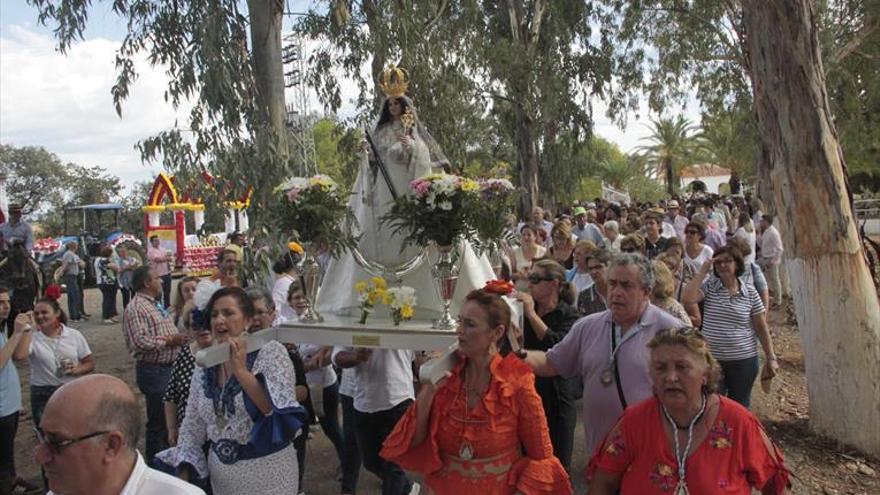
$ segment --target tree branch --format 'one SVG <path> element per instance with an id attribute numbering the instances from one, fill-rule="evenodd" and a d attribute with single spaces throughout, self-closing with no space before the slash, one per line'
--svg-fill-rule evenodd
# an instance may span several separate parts
<path id="1" fill-rule="evenodd" d="M 839 63 L 855 52 L 870 35 L 874 33 L 880 25 L 880 21 L 875 21 L 872 23 L 866 24 L 856 32 L 852 39 L 851 39 L 832 56 L 833 63 Z"/>

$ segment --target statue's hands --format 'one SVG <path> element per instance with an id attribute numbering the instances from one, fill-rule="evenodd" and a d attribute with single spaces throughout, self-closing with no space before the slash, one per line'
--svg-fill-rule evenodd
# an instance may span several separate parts
<path id="1" fill-rule="evenodd" d="M 399 142 L 403 145 L 403 147 L 407 149 L 411 149 L 413 145 L 413 139 L 409 136 L 405 134 L 403 135 L 402 135 L 398 138 Z"/>

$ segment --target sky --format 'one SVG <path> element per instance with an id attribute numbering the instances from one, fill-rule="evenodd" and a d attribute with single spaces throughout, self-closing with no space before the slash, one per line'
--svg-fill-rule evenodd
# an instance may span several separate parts
<path id="1" fill-rule="evenodd" d="M 115 53 L 125 33 L 124 25 L 110 9 L 109 2 L 96 2 L 89 14 L 88 27 L 83 41 L 77 42 L 64 55 L 57 51 L 51 30 L 38 24 L 36 10 L 23 0 L 3 0 L 0 4 L 0 143 L 15 146 L 41 146 L 56 154 L 64 161 L 86 166 L 99 165 L 120 178 L 126 186 L 152 178 L 163 169 L 159 164 L 143 165 L 135 145 L 139 140 L 174 126 L 175 121 L 186 122 L 186 111 L 177 111 L 164 101 L 163 93 L 167 86 L 167 78 L 161 68 L 152 68 L 142 59 L 137 67 L 140 75 L 123 105 L 121 118 L 116 114 L 110 90 L 116 79 Z M 617 144 L 625 151 L 632 151 L 648 133 L 648 116 L 643 110 L 638 118 L 631 116 L 623 130 L 604 116 L 602 102 L 594 101 L 594 133 Z M 345 118 L 353 113 L 356 88 L 352 83 L 343 86 L 343 106 L 339 114 Z M 690 119 L 698 120 L 697 108 L 693 105 L 685 112 Z M 322 110 L 313 96 L 313 112 Z M 293 10 L 302 2 L 294 1 Z"/>

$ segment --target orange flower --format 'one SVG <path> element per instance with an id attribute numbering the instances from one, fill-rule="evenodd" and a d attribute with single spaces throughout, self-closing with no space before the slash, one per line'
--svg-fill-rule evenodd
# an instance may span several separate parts
<path id="1" fill-rule="evenodd" d="M 304 250 L 300 244 L 296 242 L 292 241 L 290 242 L 289 242 L 287 246 L 289 250 L 301 255 L 304 253 Z"/>

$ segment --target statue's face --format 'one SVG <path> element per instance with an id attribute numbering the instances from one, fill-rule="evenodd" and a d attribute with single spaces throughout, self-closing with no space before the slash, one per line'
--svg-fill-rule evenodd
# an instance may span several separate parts
<path id="1" fill-rule="evenodd" d="M 403 109 L 399 99 L 395 98 L 389 99 L 387 104 L 389 113 L 393 117 L 399 117 L 401 114 Z"/>

